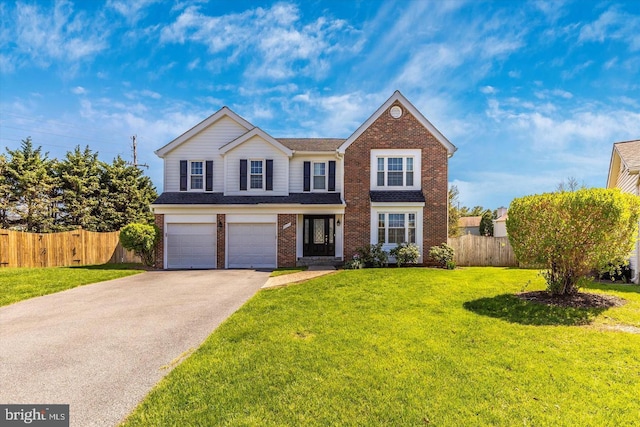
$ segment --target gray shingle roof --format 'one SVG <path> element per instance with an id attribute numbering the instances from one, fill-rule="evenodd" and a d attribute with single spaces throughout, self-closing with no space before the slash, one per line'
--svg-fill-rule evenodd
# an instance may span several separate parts
<path id="1" fill-rule="evenodd" d="M 223 205 L 244 205 L 267 204 L 292 204 L 315 205 L 338 205 L 342 204 L 340 193 L 292 193 L 287 196 L 224 196 L 223 193 L 168 192 L 164 192 L 152 203 L 155 205 L 172 204 L 185 205 L 196 205 L 200 204 Z"/>
<path id="2" fill-rule="evenodd" d="M 291 150 L 300 151 L 327 151 L 334 152 L 346 139 L 333 138 L 274 138 L 279 142 Z"/>
<path id="3" fill-rule="evenodd" d="M 636 170 L 640 169 L 640 140 L 633 141 L 619 142 L 614 144 L 624 163 L 632 170 Z"/>
<path id="4" fill-rule="evenodd" d="M 420 191 L 370 191 L 370 198 L 371 202 L 425 202 L 424 194 Z"/>

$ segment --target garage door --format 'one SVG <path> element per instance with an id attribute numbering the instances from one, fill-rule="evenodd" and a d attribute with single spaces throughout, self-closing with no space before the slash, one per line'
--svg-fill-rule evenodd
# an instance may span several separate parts
<path id="1" fill-rule="evenodd" d="M 228 268 L 275 268 L 277 263 L 276 234 L 276 224 L 228 224 Z"/>
<path id="2" fill-rule="evenodd" d="M 216 268 L 216 228 L 214 223 L 208 223 L 206 224 L 167 224 L 167 268 L 178 268 L 182 269 L 203 268 Z"/>

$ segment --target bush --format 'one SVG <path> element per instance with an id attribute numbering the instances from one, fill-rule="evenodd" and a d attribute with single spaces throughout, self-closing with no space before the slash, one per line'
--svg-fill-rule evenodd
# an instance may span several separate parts
<path id="1" fill-rule="evenodd" d="M 400 267 L 404 265 L 417 263 L 420 256 L 420 252 L 418 246 L 412 243 L 401 243 L 394 248 L 390 250 L 389 254 L 395 258 L 397 266 Z"/>
<path id="2" fill-rule="evenodd" d="M 120 232 L 119 238 L 122 245 L 125 249 L 134 251 L 136 255 L 140 256 L 144 264 L 151 267 L 154 263 L 155 245 L 159 238 L 159 231 L 157 227 L 158 226 L 135 223 L 131 223 L 122 228 Z"/>
<path id="3" fill-rule="evenodd" d="M 370 244 L 366 246 L 357 249 L 358 254 L 361 261 L 365 267 L 385 267 L 388 263 L 388 255 L 382 248 L 382 242 L 377 244 Z"/>
<path id="4" fill-rule="evenodd" d="M 540 265 L 548 270 L 544 275 L 547 282 L 547 288 L 550 293 L 561 295 L 573 294 L 578 292 L 582 278 L 590 275 L 592 271 L 601 271 L 611 264 L 618 265 L 625 262 L 633 248 L 638 231 L 638 222 L 640 218 L 640 198 L 622 192 L 618 189 L 597 189 L 593 188 L 569 192 L 549 193 L 518 198 L 512 201 L 507 222 L 508 235 L 516 257 L 520 263 L 531 265 Z"/>
<path id="5" fill-rule="evenodd" d="M 365 266 L 364 265 L 360 258 L 359 254 L 355 254 L 352 259 L 352 260 L 348 261 L 344 264 L 344 268 L 347 269 L 361 269 Z"/>
<path id="6" fill-rule="evenodd" d="M 439 264 L 442 268 L 451 269 L 455 268 L 454 256 L 455 254 L 454 249 L 445 243 L 440 244 L 442 245 L 431 247 L 429 251 L 429 256 Z"/>

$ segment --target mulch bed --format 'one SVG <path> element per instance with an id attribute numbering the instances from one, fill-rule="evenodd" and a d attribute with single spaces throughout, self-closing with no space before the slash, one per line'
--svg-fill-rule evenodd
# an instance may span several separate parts
<path id="1" fill-rule="evenodd" d="M 578 293 L 570 295 L 560 296 L 551 294 L 545 291 L 534 291 L 517 294 L 520 299 L 537 303 L 557 306 L 587 309 L 596 308 L 606 308 L 619 307 L 625 304 L 625 300 L 616 296 L 588 293 Z"/>

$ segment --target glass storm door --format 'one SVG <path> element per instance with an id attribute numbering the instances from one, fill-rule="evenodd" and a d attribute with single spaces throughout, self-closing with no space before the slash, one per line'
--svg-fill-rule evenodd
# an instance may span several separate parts
<path id="1" fill-rule="evenodd" d="M 335 256 L 335 220 L 334 216 L 324 216 L 308 215 L 304 217 L 304 239 L 303 256 Z"/>

